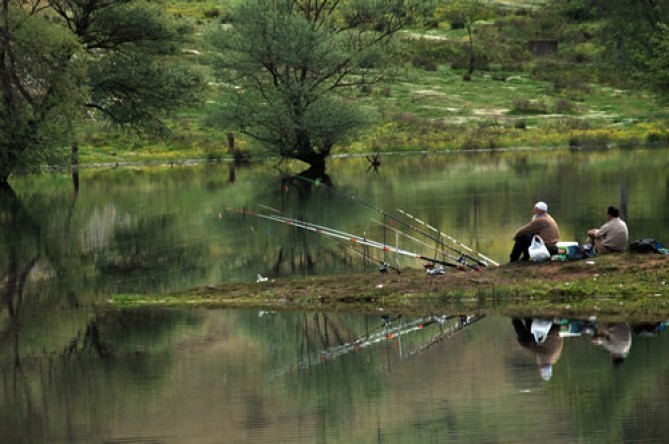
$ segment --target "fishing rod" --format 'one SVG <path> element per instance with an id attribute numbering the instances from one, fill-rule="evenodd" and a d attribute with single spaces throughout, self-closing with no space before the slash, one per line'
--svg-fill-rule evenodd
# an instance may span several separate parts
<path id="1" fill-rule="evenodd" d="M 399 223 L 412 230 L 434 241 L 451 250 L 456 252 L 462 256 L 466 257 L 482 266 L 487 267 L 487 263 L 462 251 L 457 249 L 451 245 L 442 241 L 442 240 L 427 233 L 401 219 L 397 218 L 383 210 L 361 199 L 357 196 L 340 192 L 332 187 L 326 187 L 336 194 L 342 195 L 380 213 L 394 221 Z M 319 186 L 324 185 L 320 182 L 300 175 L 295 175 L 294 177 L 304 180 Z"/>
<path id="2" fill-rule="evenodd" d="M 367 260 L 372 260 L 380 265 L 379 271 L 383 273 L 390 269 L 394 270 L 398 274 L 402 273 L 401 272 L 400 268 L 394 266 L 386 262 L 355 248 L 353 245 L 347 244 L 332 237 L 327 237 L 325 238 L 343 247 L 351 250 L 363 256 Z"/>
<path id="3" fill-rule="evenodd" d="M 255 212 L 248 210 L 228 208 L 227 211 L 236 212 L 254 216 L 277 222 L 283 223 L 325 235 L 349 241 L 379 249 L 407 256 L 450 267 L 458 268 L 458 265 L 434 258 L 430 258 L 417 253 L 397 248 L 389 245 L 337 230 L 331 229 L 321 226 L 316 226 L 308 222 L 298 220 L 279 216 L 272 216 Z"/>
<path id="4" fill-rule="evenodd" d="M 248 210 L 230 209 L 226 210 L 251 215 L 278 222 L 280 222 L 300 228 L 333 237 L 346 240 L 386 251 L 404 255 L 451 267 L 457 268 L 458 265 L 447 262 L 434 258 L 427 257 L 420 254 L 401 249 L 376 241 L 338 230 L 295 219 L 278 216 L 273 216 L 257 213 Z"/>
<path id="5" fill-rule="evenodd" d="M 400 274 L 401 270 L 397 267 L 390 265 L 387 261 L 378 259 L 355 248 L 353 245 L 347 244 L 338 240 L 333 237 L 325 237 L 343 247 L 350 249 L 364 257 L 380 264 L 380 272 L 386 272 L 389 268 Z M 320 225 L 311 223 L 313 227 L 326 231 L 330 231 L 347 237 L 348 233 Z M 282 214 L 281 211 L 265 205 L 260 204 L 259 206 L 278 214 Z M 289 224 L 293 219 L 282 216 L 273 216 L 280 219 Z"/>
<path id="6" fill-rule="evenodd" d="M 435 254 L 441 254 L 446 256 L 452 259 L 456 262 L 463 265 L 468 266 L 478 271 L 480 269 L 478 265 L 474 265 L 469 263 L 462 257 L 459 258 L 443 251 L 439 251 L 435 248 L 425 242 L 399 230 L 396 228 L 375 219 L 372 219 L 372 221 L 385 227 L 405 237 L 426 247 L 435 249 Z"/>
<path id="7" fill-rule="evenodd" d="M 475 251 L 466 245 L 458 241 L 447 234 L 425 222 L 406 212 L 398 208 L 396 208 L 397 211 L 407 217 L 435 232 L 443 237 L 465 249 L 470 252 L 479 256 L 485 260 L 496 266 L 499 266 L 499 263 L 477 251 Z"/>

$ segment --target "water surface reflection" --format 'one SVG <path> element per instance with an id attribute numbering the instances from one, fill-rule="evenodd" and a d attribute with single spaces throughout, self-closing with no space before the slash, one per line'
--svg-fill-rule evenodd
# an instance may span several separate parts
<path id="1" fill-rule="evenodd" d="M 541 319 L 435 313 L 418 317 L 327 313 L 203 310 L 133 310 L 104 312 L 92 318 L 86 331 L 39 343 L 36 326 L 6 330 L 0 351 L 0 434 L 10 442 L 72 441 L 235 442 L 480 442 L 646 441 L 656 441 L 668 431 L 666 397 L 669 393 L 669 335 L 663 332 L 668 322 L 606 322 L 595 319 Z M 552 354 L 550 378 L 540 367 L 538 347 L 559 341 L 559 352 Z"/>

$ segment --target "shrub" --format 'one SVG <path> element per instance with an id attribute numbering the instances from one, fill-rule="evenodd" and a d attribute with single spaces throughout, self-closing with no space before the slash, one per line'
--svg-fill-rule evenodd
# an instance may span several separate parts
<path id="1" fill-rule="evenodd" d="M 416 55 L 418 56 L 412 57 L 411 62 L 412 66 L 417 67 L 415 68 L 420 68 L 426 71 L 437 71 L 438 66 L 433 59 Z"/>
<path id="2" fill-rule="evenodd" d="M 514 99 L 511 114 L 547 114 L 547 107 L 544 101 L 542 100 L 533 101 L 525 98 Z"/>
<path id="3" fill-rule="evenodd" d="M 649 144 L 660 144 L 669 141 L 669 135 L 660 132 L 654 131 L 652 131 L 647 134 L 646 139 L 646 143 Z"/>
<path id="4" fill-rule="evenodd" d="M 428 29 L 435 29 L 439 27 L 440 23 L 440 22 L 438 18 L 433 16 L 428 16 L 430 17 L 424 17 L 423 20 L 423 25 Z"/>
<path id="5" fill-rule="evenodd" d="M 216 18 L 220 16 L 220 12 L 218 8 L 214 8 L 210 9 L 204 10 L 203 14 L 205 18 Z"/>
<path id="6" fill-rule="evenodd" d="M 414 66 L 428 70 L 432 70 L 442 64 L 449 64 L 463 56 L 461 53 L 465 50 L 459 45 L 449 41 L 435 40 L 423 38 L 413 38 L 408 40 L 409 47 L 408 56 L 410 63 Z"/>
<path id="7" fill-rule="evenodd" d="M 464 29 L 465 27 L 465 25 L 464 21 L 460 20 L 452 20 L 450 24 L 450 28 L 454 30 L 460 29 Z"/>
<path id="8" fill-rule="evenodd" d="M 571 101 L 564 99 L 559 99 L 555 105 L 555 112 L 559 114 L 565 114 L 572 113 L 576 111 L 576 106 Z"/>

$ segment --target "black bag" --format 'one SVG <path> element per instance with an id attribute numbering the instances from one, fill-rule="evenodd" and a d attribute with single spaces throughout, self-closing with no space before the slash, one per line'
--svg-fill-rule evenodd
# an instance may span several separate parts
<path id="1" fill-rule="evenodd" d="M 664 248 L 662 244 L 653 238 L 646 238 L 638 240 L 631 243 L 629 247 L 630 252 L 643 253 L 661 253 Z"/>
<path id="2" fill-rule="evenodd" d="M 582 259 L 583 258 L 591 258 L 596 256 L 597 254 L 593 244 L 585 244 L 581 246 Z"/>

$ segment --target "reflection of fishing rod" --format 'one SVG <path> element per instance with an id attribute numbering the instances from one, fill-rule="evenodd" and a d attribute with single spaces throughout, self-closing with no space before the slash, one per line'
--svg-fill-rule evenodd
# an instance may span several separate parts
<path id="1" fill-rule="evenodd" d="M 390 252 L 400 254 L 438 264 L 455 268 L 459 265 L 437 259 L 424 256 L 420 254 L 401 249 L 382 243 L 338 230 L 332 229 L 307 222 L 294 219 L 257 213 L 247 210 L 227 208 L 227 211 L 237 212 L 242 214 L 246 214 L 277 222 L 285 223 L 293 226 L 325 235 L 357 243 Z"/>
<path id="2" fill-rule="evenodd" d="M 425 242 L 399 230 L 396 228 L 377 220 L 372 219 L 372 221 L 385 227 L 397 233 L 406 237 L 406 238 L 418 243 L 426 247 L 435 249 L 435 254 L 441 254 L 446 256 L 454 260 L 458 263 L 468 266 L 476 270 L 480 270 L 479 269 L 478 265 L 473 265 L 469 263 L 462 257 L 459 258 L 447 253 L 443 251 L 439 251 L 435 248 Z"/>
<path id="3" fill-rule="evenodd" d="M 477 263 L 482 266 L 487 266 L 486 262 L 470 255 L 462 251 L 443 241 L 437 237 L 425 232 L 401 219 L 397 218 L 383 210 L 359 198 L 359 197 L 341 192 L 330 186 L 326 187 L 336 194 L 339 194 L 378 212 L 396 222 L 397 222 L 414 231 L 465 257 Z M 295 175 L 294 177 L 304 180 L 319 186 L 323 185 L 323 183 L 300 175 Z"/>
<path id="4" fill-rule="evenodd" d="M 366 333 L 338 346 L 327 347 L 317 352 L 318 358 L 312 352 L 307 351 L 306 356 L 301 356 L 296 363 L 291 365 L 286 368 L 275 371 L 269 378 L 273 379 L 295 369 L 306 369 L 318 364 L 324 364 L 327 362 L 343 356 L 351 352 L 356 352 L 365 348 L 371 347 L 383 341 L 389 342 L 400 337 L 420 330 L 431 325 L 439 324 L 441 330 L 448 320 L 462 316 L 458 315 L 435 315 L 424 317 L 401 323 L 401 315 L 391 319 L 385 316 L 383 322 Z M 399 322 L 396 326 L 392 326 L 393 321 Z"/>
<path id="5" fill-rule="evenodd" d="M 483 319 L 486 315 L 474 315 L 470 317 L 463 316 L 457 324 L 445 330 L 425 344 L 409 353 L 403 360 L 407 360 L 424 351 L 430 347 L 442 341 L 451 337 L 455 334 L 463 330 L 479 320 Z"/>
<path id="6" fill-rule="evenodd" d="M 421 330 L 425 327 L 435 323 L 443 324 L 455 316 L 431 316 L 426 318 L 420 318 L 392 327 L 388 327 L 390 322 L 384 323 L 381 327 L 387 327 L 385 330 L 371 334 L 363 335 L 347 343 L 334 347 L 327 348 L 321 352 L 321 360 L 330 360 L 354 350 L 365 348 L 385 340 L 391 340 L 415 331 Z"/>
<path id="7" fill-rule="evenodd" d="M 493 260 L 479 252 L 472 249 L 466 245 L 461 243 L 447 234 L 425 222 L 406 212 L 398 208 L 396 210 L 405 216 L 415 221 L 459 246 L 465 249 L 470 252 L 479 256 L 485 260 L 496 266 L 499 266 L 499 263 Z"/>

